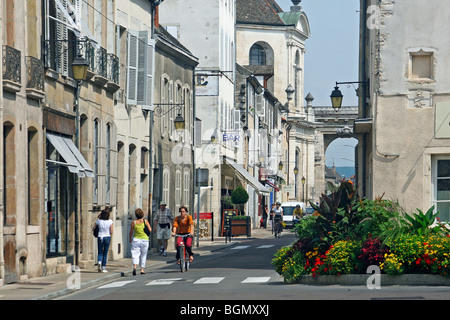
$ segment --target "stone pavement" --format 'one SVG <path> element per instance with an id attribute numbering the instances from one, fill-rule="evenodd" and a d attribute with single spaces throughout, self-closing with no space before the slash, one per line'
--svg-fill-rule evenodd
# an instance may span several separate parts
<path id="1" fill-rule="evenodd" d="M 131 258 L 124 258 L 113 261 L 108 261 L 107 266 L 108 273 L 99 273 L 96 266 L 86 269 L 79 269 L 75 272 L 64 274 L 57 274 L 34 278 L 0 286 L 0 300 L 48 300 L 63 296 L 79 290 L 99 285 L 112 280 L 127 276 L 132 276 L 132 269 Z M 193 243 L 193 251 L 197 256 L 206 255 L 211 252 L 223 249 L 227 247 L 234 246 L 246 239 L 250 239 L 272 237 L 271 229 L 253 229 L 251 233 L 251 238 L 243 236 L 239 237 L 234 237 L 231 242 L 226 243 L 223 237 L 214 238 L 212 242 L 210 238 L 200 239 L 198 249 L 196 246 L 196 239 Z M 155 267 L 162 266 L 176 262 L 174 248 L 169 249 L 167 257 L 160 256 L 158 253 L 149 252 L 147 257 L 146 272 L 151 272 Z M 139 267 L 137 275 L 139 275 Z"/>

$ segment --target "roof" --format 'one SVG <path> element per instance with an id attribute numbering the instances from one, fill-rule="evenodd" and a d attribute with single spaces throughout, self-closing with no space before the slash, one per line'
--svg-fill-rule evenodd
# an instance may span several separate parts
<path id="1" fill-rule="evenodd" d="M 283 11 L 279 5 L 273 0 L 236 0 L 236 23 L 249 24 L 276 25 L 282 26 L 286 24 L 278 14 Z"/>

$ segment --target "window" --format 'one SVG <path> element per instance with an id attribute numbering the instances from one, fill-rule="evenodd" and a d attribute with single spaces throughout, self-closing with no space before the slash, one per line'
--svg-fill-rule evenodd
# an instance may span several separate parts
<path id="1" fill-rule="evenodd" d="M 250 52 L 250 65 L 266 65 L 266 57 L 265 50 L 262 46 L 258 44 L 255 44 L 251 47 Z"/>
<path id="2" fill-rule="evenodd" d="M 128 51 L 127 86 L 127 104 L 135 105 L 150 106 L 153 102 L 153 69 L 155 44 L 154 40 L 150 39 L 148 31 L 137 31 L 129 30 L 128 35 Z"/>
<path id="3" fill-rule="evenodd" d="M 434 192 L 433 193 L 433 203 L 435 206 L 435 210 L 439 213 L 438 217 L 442 220 L 450 221 L 450 156 L 440 156 L 434 158 L 432 163 Z"/>
<path id="4" fill-rule="evenodd" d="M 175 207 L 178 208 L 181 206 L 182 202 L 182 173 L 180 169 L 178 169 L 176 170 L 175 179 Z"/>
<path id="5" fill-rule="evenodd" d="M 190 175 L 191 177 L 189 170 L 185 168 L 184 170 L 183 185 L 183 205 L 189 206 L 188 205 L 190 202 L 191 193 L 190 190 L 190 185 L 191 181 L 190 180 Z"/>
<path id="6" fill-rule="evenodd" d="M 414 53 L 410 53 L 411 64 L 410 73 L 410 79 L 415 80 L 422 79 L 430 79 L 430 80 L 434 78 L 433 73 L 433 53 L 429 52 L 425 52 L 422 50 Z"/>
<path id="7" fill-rule="evenodd" d="M 106 203 L 109 204 L 111 203 L 110 199 L 111 179 L 111 124 L 109 123 L 107 124 L 106 141 Z"/>
<path id="8" fill-rule="evenodd" d="M 163 201 L 169 204 L 170 196 L 170 186 L 169 188 L 170 180 L 170 171 L 168 166 L 165 166 L 163 170 L 163 186 L 162 191 L 163 189 L 162 197 L 162 201 Z"/>
<path id="9" fill-rule="evenodd" d="M 27 160 L 28 170 L 28 224 L 33 225 L 39 225 L 40 221 L 39 222 L 40 205 L 39 201 L 40 197 L 39 172 L 39 139 L 37 130 L 34 128 L 28 128 L 28 162 Z"/>

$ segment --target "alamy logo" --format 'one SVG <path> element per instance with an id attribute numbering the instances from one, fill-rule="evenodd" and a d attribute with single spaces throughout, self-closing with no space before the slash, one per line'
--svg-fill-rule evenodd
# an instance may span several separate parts
<path id="1" fill-rule="evenodd" d="M 372 275 L 367 279 L 366 285 L 369 290 L 377 289 L 381 289 L 381 272 L 380 267 L 375 265 L 368 266 L 367 273 Z"/>
<path id="2" fill-rule="evenodd" d="M 367 28 L 371 30 L 376 29 L 380 29 L 381 25 L 381 10 L 378 6 L 374 5 L 370 5 L 367 9 L 368 19 L 367 17 L 366 25 L 367 23 Z"/>
<path id="3" fill-rule="evenodd" d="M 81 274 L 80 269 L 77 265 L 72 265 L 67 267 L 67 274 L 71 274 L 68 278 L 66 282 L 66 284 L 67 288 L 73 290 L 77 290 L 81 289 Z"/>

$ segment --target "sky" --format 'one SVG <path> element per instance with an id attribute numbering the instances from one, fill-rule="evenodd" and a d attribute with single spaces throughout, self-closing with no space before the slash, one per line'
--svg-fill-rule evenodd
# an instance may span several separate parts
<path id="1" fill-rule="evenodd" d="M 302 0 L 300 5 L 308 18 L 312 35 L 305 43 L 306 50 L 304 66 L 304 84 L 305 94 L 310 92 L 314 98 L 313 106 L 331 106 L 330 94 L 334 88 L 336 82 L 345 82 L 358 81 L 359 22 L 359 0 Z M 354 166 L 354 148 L 350 147 L 356 144 L 356 139 L 337 139 L 331 143 L 326 153 L 326 165 L 347 166 Z M 343 95 L 343 106 L 357 106 L 358 102 L 354 86 L 340 85 L 339 87 Z M 291 0 L 275 0 L 284 11 L 289 11 L 292 4 Z"/>

